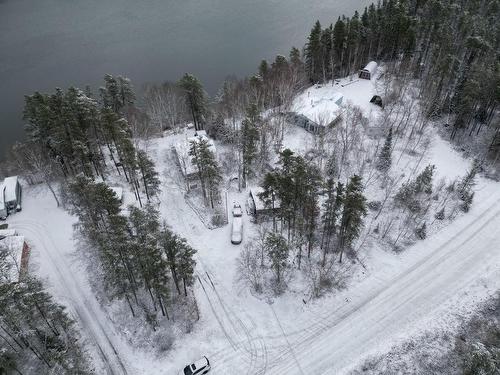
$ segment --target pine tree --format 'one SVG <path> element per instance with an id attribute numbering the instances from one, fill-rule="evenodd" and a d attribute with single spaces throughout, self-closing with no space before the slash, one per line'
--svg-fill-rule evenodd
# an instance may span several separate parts
<path id="1" fill-rule="evenodd" d="M 292 48 L 289 54 L 289 57 L 291 65 L 294 69 L 299 70 L 302 68 L 303 63 L 301 59 L 301 55 L 299 49 L 295 48 L 297 47 L 292 47 Z"/>
<path id="2" fill-rule="evenodd" d="M 272 232 L 267 235 L 265 242 L 266 252 L 271 264 L 271 268 L 274 272 L 276 279 L 276 283 L 280 289 L 283 281 L 283 273 L 288 264 L 289 248 L 286 239 L 280 235 Z"/>
<path id="3" fill-rule="evenodd" d="M 280 186 L 279 185 L 279 175 L 275 172 L 268 172 L 265 176 L 261 186 L 263 190 L 262 192 L 258 194 L 259 198 L 264 202 L 265 207 L 271 209 L 273 221 L 273 230 L 275 231 L 277 230 L 275 209 L 277 206 L 277 197 L 279 193 Z"/>
<path id="4" fill-rule="evenodd" d="M 319 82 L 322 78 L 322 59 L 321 36 L 322 31 L 320 21 L 317 21 L 312 29 L 307 42 L 305 50 L 305 65 L 306 73 L 311 83 L 312 82 Z"/>
<path id="5" fill-rule="evenodd" d="M 424 193 L 428 195 L 432 195 L 433 180 L 433 176 L 435 169 L 435 165 L 429 165 L 415 178 L 415 189 L 416 193 Z"/>
<path id="6" fill-rule="evenodd" d="M 159 239 L 161 247 L 166 256 L 177 291 L 180 296 L 181 293 L 180 282 L 183 282 L 184 293 L 187 297 L 187 287 L 193 286 L 194 278 L 194 270 L 196 262 L 195 262 L 194 258 L 196 251 L 188 245 L 185 239 L 179 237 L 170 231 L 164 223 Z"/>
<path id="7" fill-rule="evenodd" d="M 207 110 L 208 111 L 206 94 L 200 81 L 195 76 L 186 73 L 181 79 L 178 84 L 184 90 L 185 94 L 186 103 L 191 113 L 194 125 L 196 130 L 200 130 L 204 129 Z"/>
<path id="8" fill-rule="evenodd" d="M 343 207 L 339 230 L 338 243 L 340 254 L 339 262 L 341 262 L 343 253 L 346 249 L 350 248 L 354 242 L 358 237 L 363 226 L 363 217 L 367 214 L 366 203 L 366 199 L 363 194 L 362 180 L 360 176 L 354 175 L 350 180 L 346 187 L 343 203 Z"/>
<path id="9" fill-rule="evenodd" d="M 5 345 L 0 350 L 0 369 L 9 374 L 48 373 L 85 375 L 94 373 L 81 346 L 80 337 L 74 322 L 67 314 L 63 306 L 57 304 L 48 293 L 44 290 L 40 281 L 31 277 L 25 277 L 20 283 L 0 283 L 0 337 Z"/>
<path id="10" fill-rule="evenodd" d="M 326 264 L 326 255 L 330 250 L 330 244 L 332 243 L 332 239 L 337 235 L 338 221 L 344 199 L 344 187 L 342 183 L 338 182 L 336 186 L 333 179 L 327 179 L 326 185 L 327 197 L 323 205 L 322 225 L 323 223 L 322 234 L 321 248 L 323 251 L 322 265 Z"/>
<path id="11" fill-rule="evenodd" d="M 214 203 L 219 195 L 219 187 L 222 179 L 222 175 L 214 153 L 210 148 L 209 142 L 206 138 L 200 137 L 197 140 L 191 141 L 189 155 L 192 156 L 192 163 L 196 166 L 202 189 L 202 192 L 206 202 L 210 204 L 213 209 L 215 207 Z"/>
<path id="12" fill-rule="evenodd" d="M 417 238 L 422 240 L 426 238 L 427 236 L 426 227 L 426 223 L 425 221 L 422 225 L 415 230 L 415 234 L 417 237 Z"/>
<path id="13" fill-rule="evenodd" d="M 346 45 L 346 26 L 344 21 L 339 17 L 333 28 L 333 49 L 335 54 L 334 59 L 335 62 L 340 75 L 344 75 L 345 70 L 344 69 L 344 53 Z"/>
<path id="14" fill-rule="evenodd" d="M 378 157 L 377 164 L 376 166 L 379 171 L 385 173 L 390 169 L 392 161 L 392 126 L 388 133 L 384 144 Z"/>
<path id="15" fill-rule="evenodd" d="M 462 202 L 460 206 L 461 210 L 465 212 L 468 212 L 472 204 L 473 199 L 474 195 L 473 188 L 475 186 L 476 182 L 475 183 L 476 176 L 481 166 L 477 160 L 474 160 L 473 164 L 465 176 L 461 180 L 458 184 L 456 190 L 458 198 Z"/>
<path id="16" fill-rule="evenodd" d="M 257 105 L 253 104 L 248 107 L 246 116 L 242 123 L 241 139 L 242 161 L 242 169 L 241 176 L 242 174 L 243 187 L 246 187 L 247 179 L 252 172 L 252 165 L 256 157 L 257 151 L 257 143 L 259 139 L 259 127 L 262 121 L 258 110 Z"/>
<path id="17" fill-rule="evenodd" d="M 166 272 L 168 268 L 168 264 L 162 253 L 159 243 L 160 232 L 159 213 L 152 205 L 148 204 L 143 210 L 136 207 L 131 207 L 129 218 L 133 255 L 145 286 L 150 296 L 153 307 L 156 312 L 158 303 L 163 316 L 168 316 L 166 300 L 168 301 L 170 290 L 169 279 Z"/>
<path id="18" fill-rule="evenodd" d="M 435 214 L 435 218 L 438 220 L 444 220 L 445 216 L 445 208 L 443 207 L 442 209 Z"/>
<path id="19" fill-rule="evenodd" d="M 141 174 L 143 183 L 147 197 L 148 201 L 150 200 L 151 196 L 158 194 L 160 186 L 160 180 L 158 176 L 158 172 L 156 172 L 154 162 L 150 159 L 145 151 L 139 150 L 137 153 L 137 165 Z"/>

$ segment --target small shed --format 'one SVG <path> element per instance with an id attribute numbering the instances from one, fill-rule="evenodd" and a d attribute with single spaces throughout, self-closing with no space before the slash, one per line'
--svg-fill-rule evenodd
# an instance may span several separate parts
<path id="1" fill-rule="evenodd" d="M 280 202 L 276 199 L 274 203 L 274 208 L 267 205 L 265 203 L 258 195 L 264 191 L 261 187 L 256 187 L 254 188 L 250 188 L 249 197 L 249 205 L 250 213 L 254 216 L 256 220 L 263 220 L 272 214 L 280 208 Z"/>
<path id="2" fill-rule="evenodd" d="M 361 79 L 365 79 L 370 80 L 374 77 L 377 71 L 378 65 L 375 61 L 371 61 L 366 65 L 364 69 L 360 70 L 359 74 L 359 78 Z"/>
<path id="3" fill-rule="evenodd" d="M 370 101 L 370 103 L 372 103 L 382 108 L 383 108 L 383 103 L 382 98 L 378 95 L 374 95 Z"/>
<path id="4" fill-rule="evenodd" d="M 22 188 L 20 184 L 17 176 L 12 176 L 4 179 L 3 183 L 5 187 L 4 196 L 4 202 L 8 212 L 11 212 L 15 210 L 20 211 L 21 209 L 22 192 Z"/>
<path id="5" fill-rule="evenodd" d="M 0 235 L 0 250 L 2 258 L 4 258 L 6 262 L 7 268 L 6 272 L 0 275 L 0 283 L 14 283 L 19 282 L 28 270 L 28 264 L 30 252 L 30 249 L 25 240 L 24 236 L 15 235 L 11 235 L 12 232 L 5 235 Z"/>

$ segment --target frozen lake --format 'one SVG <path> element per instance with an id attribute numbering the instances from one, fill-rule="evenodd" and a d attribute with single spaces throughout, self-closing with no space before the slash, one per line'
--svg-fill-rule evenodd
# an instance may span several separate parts
<path id="1" fill-rule="evenodd" d="M 23 96 L 36 90 L 48 91 L 56 87 L 98 85 L 105 73 L 129 76 L 137 88 L 149 81 L 177 80 L 184 72 L 192 72 L 202 80 L 208 92 L 213 95 L 224 78 L 229 75 L 241 76 L 254 72 L 262 58 L 272 59 L 278 53 L 287 55 L 291 45 L 301 48 L 314 21 L 318 19 L 325 25 L 335 21 L 340 14 L 352 15 L 355 9 L 361 10 L 373 1 L 364 0 L 111 0 L 0 0 L 0 159 L 4 154 L 7 145 L 22 137 L 23 129 L 22 116 Z"/>

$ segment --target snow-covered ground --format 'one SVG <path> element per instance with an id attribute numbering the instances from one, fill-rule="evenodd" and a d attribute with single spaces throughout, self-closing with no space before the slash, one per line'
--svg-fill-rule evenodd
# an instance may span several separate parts
<path id="1" fill-rule="evenodd" d="M 215 230 L 207 229 L 184 199 L 184 187 L 178 178 L 179 173 L 171 155 L 171 146 L 186 134 L 173 134 L 152 140 L 147 145 L 147 151 L 154 158 L 162 180 L 161 214 L 174 231 L 184 237 L 198 251 L 195 290 L 201 316 L 193 331 L 179 338 L 171 351 L 161 357 L 154 356 L 147 346 L 138 348 L 117 331 L 92 292 L 85 266 L 75 251 L 77 247 L 73 234 L 74 217 L 57 208 L 49 192 L 41 186 L 25 188 L 23 211 L 8 218 L 9 225 L 27 237 L 33 252 L 30 269 L 44 278 L 55 297 L 68 307 L 80 324 L 98 363 L 104 362 L 98 373 L 106 371 L 111 374 L 175 374 L 186 364 L 205 354 L 211 361 L 214 374 L 345 374 L 369 356 L 389 350 L 392 345 L 422 331 L 453 324 L 456 315 L 465 314 L 500 288 L 500 189 L 497 183 L 480 178 L 476 187 L 476 195 L 471 211 L 423 241 L 398 254 L 376 247 L 363 256 L 366 270 L 351 281 L 346 289 L 310 302 L 304 294 L 292 291 L 274 300 L 251 295 L 238 281 L 236 260 L 245 243 L 257 229 L 244 213 L 244 243 L 236 246 L 230 243 L 231 214 L 229 225 Z M 307 101 L 311 95 L 319 97 L 331 95 L 332 89 L 341 92 L 347 100 L 361 106 L 367 118 L 377 117 L 379 109 L 367 102 L 376 90 L 371 82 L 362 80 L 351 83 L 347 80 L 336 85 L 310 89 L 302 94 Z M 443 140 L 435 136 L 421 164 L 432 163 L 436 165 L 438 177 L 453 178 L 464 173 L 469 164 Z M 299 150 L 312 145 L 312 138 L 302 129 L 294 128 L 287 133 L 285 143 Z M 227 204 L 237 201 L 244 207 L 248 193 L 227 184 Z"/>

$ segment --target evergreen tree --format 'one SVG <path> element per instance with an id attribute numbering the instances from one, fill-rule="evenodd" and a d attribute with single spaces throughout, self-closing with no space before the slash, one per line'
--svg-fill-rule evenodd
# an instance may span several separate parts
<path id="1" fill-rule="evenodd" d="M 392 161 L 392 126 L 388 133 L 383 146 L 378 157 L 377 164 L 377 169 L 381 172 L 386 173 L 390 168 Z"/>
<path id="2" fill-rule="evenodd" d="M 192 158 L 192 163 L 196 166 L 202 189 L 202 192 L 206 202 L 210 204 L 213 209 L 215 200 L 219 195 L 219 188 L 222 178 L 221 172 L 214 153 L 210 148 L 208 140 L 200 136 L 197 140 L 191 142 L 189 154 Z"/>
<path id="3" fill-rule="evenodd" d="M 465 212 L 468 212 L 472 204 L 473 199 L 474 195 L 473 188 L 475 186 L 475 182 L 476 176 L 481 166 L 479 162 L 475 160 L 466 175 L 460 181 L 457 186 L 457 195 L 460 201 L 462 202 L 460 206 L 461 210 Z"/>
<path id="4" fill-rule="evenodd" d="M 275 231 L 277 230 L 275 208 L 278 206 L 277 197 L 279 193 L 280 186 L 279 185 L 279 175 L 275 172 L 270 172 L 265 175 L 263 182 L 261 186 L 263 190 L 259 195 L 259 199 L 261 199 L 266 207 L 271 209 L 273 221 L 273 230 Z"/>
<path id="5" fill-rule="evenodd" d="M 48 373 L 85 375 L 94 373 L 86 358 L 86 354 L 83 350 L 81 341 L 74 322 L 67 314 L 63 306 L 57 304 L 43 288 L 41 282 L 31 277 L 25 277 L 22 281 L 15 283 L 0 283 L 0 324 L 1 332 L 0 336 L 5 346 L 0 349 L 0 370 L 7 374 L 14 373 L 18 374 L 39 373 Z"/>
<path id="6" fill-rule="evenodd" d="M 445 208 L 443 207 L 442 209 L 435 214 L 435 218 L 438 220 L 444 220 L 445 216 Z"/>
<path id="7" fill-rule="evenodd" d="M 333 49 L 335 54 L 334 59 L 335 62 L 340 75 L 345 75 L 344 64 L 344 53 L 346 45 L 346 26 L 344 21 L 339 17 L 333 28 Z"/>
<path id="8" fill-rule="evenodd" d="M 346 187 L 343 203 L 343 207 L 338 236 L 338 246 L 340 253 L 339 263 L 341 262 L 343 253 L 346 249 L 350 248 L 354 242 L 358 237 L 363 226 L 363 217 L 367 214 L 366 203 L 366 199 L 363 194 L 362 180 L 360 176 L 354 175 L 350 180 Z"/>
<path id="9" fill-rule="evenodd" d="M 160 245 L 166 256 L 171 272 L 176 289 L 179 295 L 181 294 L 180 282 L 183 281 L 184 294 L 187 295 L 187 287 L 192 286 L 194 279 L 194 269 L 196 264 L 194 257 L 197 252 L 188 245 L 185 239 L 179 237 L 170 231 L 164 223 L 160 236 Z"/>
<path id="10" fill-rule="evenodd" d="M 422 240 L 426 238 L 427 236 L 426 227 L 426 223 L 424 222 L 421 226 L 417 227 L 416 231 L 415 229 L 415 234 L 417 237 L 417 238 Z"/>
<path id="11" fill-rule="evenodd" d="M 253 104 L 248 107 L 246 116 L 242 123 L 241 139 L 242 161 L 242 169 L 241 176 L 242 174 L 243 187 L 246 187 L 247 179 L 252 172 L 252 165 L 256 157 L 257 151 L 257 143 L 259 139 L 259 127 L 262 121 L 256 105 Z"/>
<path id="12" fill-rule="evenodd" d="M 149 201 L 152 195 L 158 194 L 160 186 L 160 180 L 158 176 L 158 172 L 156 172 L 154 163 L 148 156 L 145 151 L 139 150 L 137 153 L 137 165 L 141 174 L 143 183 L 147 197 L 148 201 Z"/>
<path id="13" fill-rule="evenodd" d="M 286 239 L 276 233 L 272 232 L 267 235 L 265 242 L 266 252 L 271 264 L 271 268 L 274 273 L 278 287 L 281 287 L 283 280 L 283 273 L 286 268 L 288 264 L 289 248 Z"/>
<path id="14" fill-rule="evenodd" d="M 321 25 L 319 21 L 317 21 L 312 29 L 307 42 L 305 50 L 305 65 L 306 73 L 311 83 L 312 82 L 317 82 L 322 80 L 322 62 L 321 34 L 322 32 Z"/>
<path id="15" fill-rule="evenodd" d="M 208 111 L 206 94 L 200 81 L 195 76 L 186 73 L 179 82 L 179 86 L 184 90 L 185 94 L 186 103 L 191 113 L 194 125 L 196 130 L 204 129 L 207 110 Z"/>
<path id="16" fill-rule="evenodd" d="M 337 233 L 338 223 L 344 198 L 344 187 L 342 183 L 338 182 L 336 186 L 333 179 L 329 178 L 326 183 L 326 187 L 327 197 L 323 205 L 322 225 L 323 223 L 322 233 L 321 248 L 323 252 L 322 264 L 324 265 L 326 261 L 326 255 L 330 250 L 330 246 L 334 237 L 335 237 Z"/>
<path id="17" fill-rule="evenodd" d="M 290 62 L 292 67 L 297 70 L 300 70 L 303 64 L 301 57 L 300 51 L 296 47 L 292 47 L 292 48 L 289 55 Z"/>

